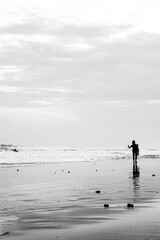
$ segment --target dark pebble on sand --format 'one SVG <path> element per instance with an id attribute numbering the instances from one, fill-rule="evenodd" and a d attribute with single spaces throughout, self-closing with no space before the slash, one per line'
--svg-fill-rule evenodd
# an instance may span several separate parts
<path id="1" fill-rule="evenodd" d="M 109 208 L 109 204 L 104 204 L 104 208 Z"/>
<path id="2" fill-rule="evenodd" d="M 100 190 L 96 190 L 95 193 L 100 194 L 102 192 Z"/>
<path id="3" fill-rule="evenodd" d="M 155 177 L 155 174 L 152 174 L 153 177 Z"/>
<path id="4" fill-rule="evenodd" d="M 134 205 L 130 203 L 128 203 L 127 206 L 129 208 L 134 208 Z"/>

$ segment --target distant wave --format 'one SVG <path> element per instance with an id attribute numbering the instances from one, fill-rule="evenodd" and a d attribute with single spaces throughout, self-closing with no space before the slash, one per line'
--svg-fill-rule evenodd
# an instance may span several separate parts
<path id="1" fill-rule="evenodd" d="M 152 159 L 156 159 L 160 158 L 160 155 L 151 154 L 149 155 L 145 155 L 140 158 L 147 158 L 148 160 L 148 158 Z"/>
<path id="2" fill-rule="evenodd" d="M 12 150 L 12 149 L 17 147 L 17 146 L 10 144 L 0 144 L 0 150 Z"/>

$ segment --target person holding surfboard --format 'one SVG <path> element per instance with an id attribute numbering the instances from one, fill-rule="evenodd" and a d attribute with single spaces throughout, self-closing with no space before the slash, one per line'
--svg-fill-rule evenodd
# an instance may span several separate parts
<path id="1" fill-rule="evenodd" d="M 128 148 L 132 148 L 133 160 L 133 171 L 137 172 L 138 168 L 137 167 L 137 157 L 139 154 L 139 145 L 137 144 L 136 143 L 134 139 L 132 142 L 132 145 L 129 146 L 128 144 Z"/>

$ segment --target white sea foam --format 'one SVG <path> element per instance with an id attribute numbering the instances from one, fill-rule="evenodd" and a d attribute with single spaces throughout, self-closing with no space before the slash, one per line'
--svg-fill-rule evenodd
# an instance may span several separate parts
<path id="1" fill-rule="evenodd" d="M 24 147 L 16 146 L 17 152 L 13 151 L 14 147 L 12 145 L 6 146 L 0 148 L 0 165 L 3 166 L 15 165 L 32 164 L 53 163 L 66 162 L 70 162 L 93 161 L 105 160 L 116 159 L 127 159 L 132 158 L 132 154 L 130 149 L 117 148 L 78 148 L 72 147 L 74 148 L 65 147 L 67 148 L 43 147 Z M 160 158 L 160 150 L 154 149 L 142 149 L 139 158 L 148 158 L 155 159 Z"/>

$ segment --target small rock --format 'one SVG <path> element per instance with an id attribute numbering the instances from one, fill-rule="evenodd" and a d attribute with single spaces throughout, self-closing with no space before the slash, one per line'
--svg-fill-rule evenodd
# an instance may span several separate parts
<path id="1" fill-rule="evenodd" d="M 100 194 L 102 192 L 100 190 L 96 190 L 95 193 Z"/>
<path id="2" fill-rule="evenodd" d="M 127 206 L 129 208 L 134 208 L 134 204 L 128 203 Z"/>
<path id="3" fill-rule="evenodd" d="M 152 174 L 153 177 L 155 177 L 155 174 Z"/>
<path id="4" fill-rule="evenodd" d="M 109 208 L 109 204 L 104 204 L 104 208 Z"/>
<path id="5" fill-rule="evenodd" d="M 19 169 L 16 170 L 19 171 Z"/>
<path id="6" fill-rule="evenodd" d="M 70 171 L 67 172 L 70 173 Z"/>

